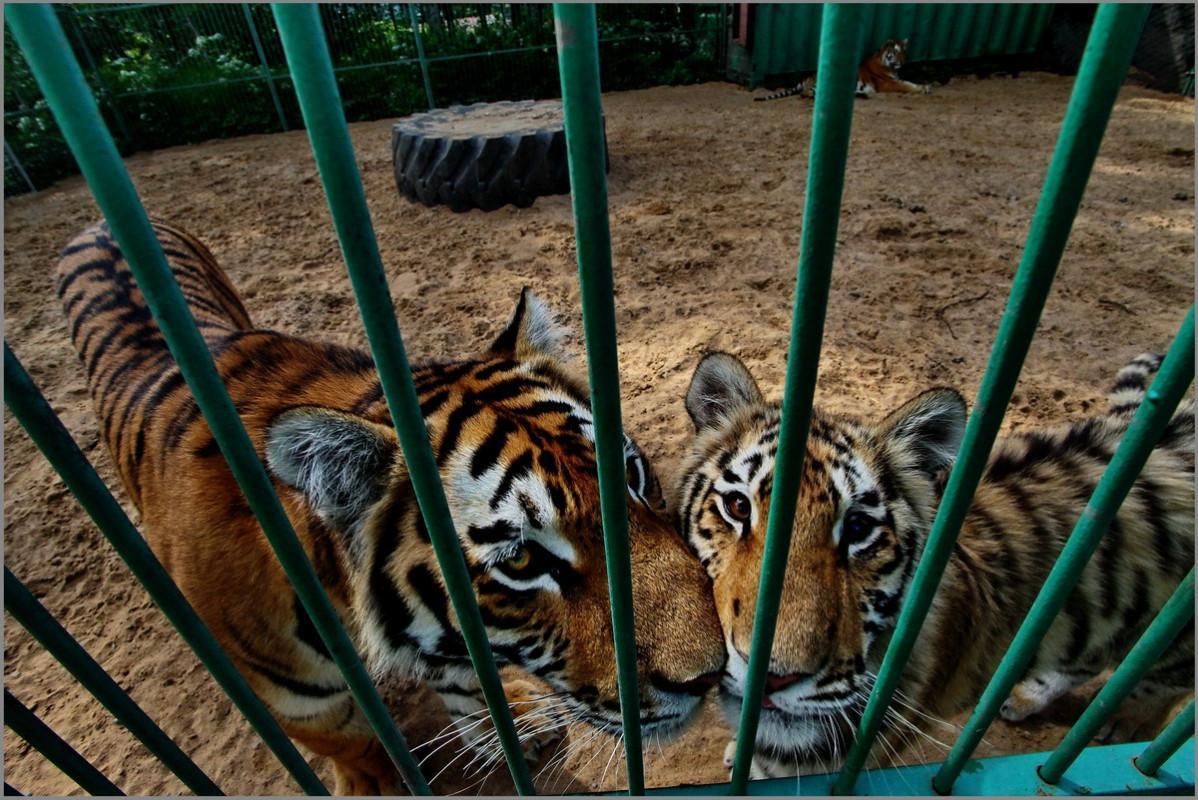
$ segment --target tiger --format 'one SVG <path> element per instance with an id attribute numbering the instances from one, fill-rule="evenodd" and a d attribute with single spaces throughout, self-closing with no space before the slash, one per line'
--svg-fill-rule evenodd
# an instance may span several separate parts
<path id="1" fill-rule="evenodd" d="M 926 390 L 877 422 L 813 409 L 780 607 L 751 769 L 754 777 L 780 777 L 836 770 L 856 730 L 954 462 L 966 423 L 966 402 L 953 388 Z M 1161 359 L 1145 354 L 1118 372 L 1106 414 L 1046 429 L 1015 433 L 995 443 L 887 717 L 881 752 L 897 753 L 914 731 L 926 734 L 945 718 L 974 705 L 1008 646 L 1145 394 L 1145 383 Z M 1024 720 L 1119 661 L 1194 563 L 1194 410 L 1192 397 L 1176 411 L 1067 603 L 1000 712 L 1008 721 Z M 731 720 L 740 717 L 779 433 L 780 404 L 767 402 L 746 365 L 733 355 L 713 351 L 698 363 L 684 401 L 696 432 L 672 492 L 677 524 L 712 579 L 728 657 L 718 701 Z M 1125 738 L 1164 716 L 1181 693 L 1194 691 L 1192 621 L 1100 736 L 1107 740 Z M 727 767 L 736 748 L 733 740 L 724 754 Z"/>
<path id="2" fill-rule="evenodd" d="M 859 66 L 855 94 L 858 98 L 867 98 L 879 92 L 895 92 L 931 94 L 931 84 L 918 84 L 900 79 L 898 72 L 905 62 L 909 39 L 891 39 Z M 768 95 L 755 97 L 753 101 L 765 101 L 794 96 L 814 98 L 816 79 L 814 74 L 804 78 L 792 87 Z"/>
<path id="3" fill-rule="evenodd" d="M 400 790 L 399 774 L 372 731 L 263 535 L 185 381 L 106 221 L 79 233 L 61 253 L 55 278 L 71 339 L 82 362 L 104 441 L 154 552 L 290 738 L 332 761 L 338 794 L 388 794 Z M 152 227 L 258 456 L 263 460 L 294 530 L 357 648 L 374 674 L 426 681 L 439 695 L 467 746 L 480 746 L 484 725 L 467 724 L 486 709 L 405 465 L 373 360 L 365 351 L 257 328 L 213 253 L 192 234 L 155 217 Z M 621 729 L 591 415 L 586 384 L 569 359 L 565 330 L 535 293 L 523 290 L 510 320 L 485 352 L 464 360 L 429 361 L 412 369 L 422 414 L 495 658 L 552 687 L 557 716 L 612 733 Z M 647 735 L 669 737 L 689 722 L 724 669 L 722 638 L 706 574 L 665 515 L 662 487 L 641 448 L 624 436 L 641 722 Z M 533 703 L 536 683 L 520 680 L 507 688 L 515 704 Z"/>

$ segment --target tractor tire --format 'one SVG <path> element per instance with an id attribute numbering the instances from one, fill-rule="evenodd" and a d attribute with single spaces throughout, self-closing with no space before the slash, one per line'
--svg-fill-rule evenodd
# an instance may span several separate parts
<path id="1" fill-rule="evenodd" d="M 394 171 L 399 192 L 406 198 L 429 206 L 444 205 L 457 212 L 478 208 L 487 212 L 508 205 L 528 208 L 538 196 L 570 193 L 569 179 L 561 102 L 557 101 L 506 101 L 455 106 L 405 117 L 393 125 L 392 144 Z M 605 169 L 607 165 L 606 137 L 604 132 Z"/>

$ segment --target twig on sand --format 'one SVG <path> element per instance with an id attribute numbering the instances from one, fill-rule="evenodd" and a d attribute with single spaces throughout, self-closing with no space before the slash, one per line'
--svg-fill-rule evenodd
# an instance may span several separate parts
<path id="1" fill-rule="evenodd" d="M 989 288 L 976 297 L 958 299 L 939 307 L 935 310 L 934 315 L 939 321 L 943 323 L 954 340 L 958 339 L 945 314 L 948 309 L 958 306 L 967 305 L 971 305 L 980 301 L 989 295 L 990 291 Z"/>

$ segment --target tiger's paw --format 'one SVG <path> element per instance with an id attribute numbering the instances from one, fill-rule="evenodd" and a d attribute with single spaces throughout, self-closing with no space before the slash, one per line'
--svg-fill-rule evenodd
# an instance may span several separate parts
<path id="1" fill-rule="evenodd" d="M 731 778 L 731 771 L 734 765 L 736 752 L 737 740 L 732 738 L 726 746 L 723 755 L 723 766 L 730 771 L 729 775 Z M 755 780 L 766 779 L 769 775 L 755 756 L 751 762 L 749 780 Z"/>
<path id="2" fill-rule="evenodd" d="M 930 84 L 925 84 L 920 86 L 920 92 L 926 95 L 930 95 L 932 91 L 932 88 Z"/>
<path id="3" fill-rule="evenodd" d="M 524 753 L 531 766 L 537 766 L 565 737 L 568 719 L 559 704 L 547 698 L 543 688 L 528 680 L 515 679 L 504 683 L 504 690 L 507 697 L 519 732 Z"/>
<path id="4" fill-rule="evenodd" d="M 1071 688 L 1074 683 L 1060 673 L 1052 672 L 1044 672 L 1025 679 L 1014 686 L 1009 696 L 1000 709 L 1000 714 L 1006 721 L 1019 722 L 1044 710 L 1055 700 Z"/>

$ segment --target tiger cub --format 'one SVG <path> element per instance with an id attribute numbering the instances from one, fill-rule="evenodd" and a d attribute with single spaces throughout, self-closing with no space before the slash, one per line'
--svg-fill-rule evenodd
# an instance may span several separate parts
<path id="1" fill-rule="evenodd" d="M 878 92 L 931 93 L 930 84 L 918 84 L 903 80 L 898 75 L 898 71 L 905 62 L 908 39 L 899 40 L 891 39 L 859 66 L 855 93 L 857 97 L 867 98 Z M 754 101 L 767 101 L 791 96 L 814 97 L 817 76 L 811 75 L 802 80 L 794 86 L 768 95 L 755 97 Z"/>
<path id="2" fill-rule="evenodd" d="M 936 388 L 916 397 L 877 423 L 814 410 L 803 467 L 793 534 L 757 740 L 754 775 L 774 777 L 835 768 L 853 736 L 925 541 L 966 424 L 966 404 L 956 391 Z M 1046 430 L 1011 435 L 995 445 L 951 556 L 944 578 L 899 687 L 888 745 L 874 751 L 896 750 L 911 731 L 971 706 L 980 695 L 1127 428 L 1159 359 L 1145 355 L 1119 372 L 1107 414 Z M 1024 719 L 1119 660 L 1194 563 L 1194 411 L 1191 399 L 1174 417 L 1024 677 L 1001 711 L 1008 720 Z M 711 576 L 729 658 L 719 697 L 731 719 L 739 716 L 754 616 L 781 408 L 766 401 L 745 365 L 731 354 L 711 353 L 697 366 L 685 402 L 697 431 L 675 493 L 679 527 Z M 1145 723 L 1181 692 L 1193 691 L 1193 629 L 1191 624 L 1138 688 L 1117 722 L 1120 727 Z"/>
<path id="3" fill-rule="evenodd" d="M 151 546 L 251 685 L 293 739 L 334 761 L 338 793 L 391 793 L 400 789 L 398 774 L 372 732 L 280 567 L 204 421 L 106 223 L 88 228 L 64 249 L 57 270 L 57 288 L 110 454 L 141 517 Z M 557 715 L 615 732 L 621 725 L 603 547 L 592 421 L 586 385 L 567 361 L 562 336 L 548 309 L 526 289 L 510 322 L 487 351 L 466 360 L 431 363 L 413 370 L 422 412 L 493 650 L 499 660 L 536 675 L 552 687 Z M 287 514 L 352 637 L 376 674 L 423 678 L 439 693 L 453 718 L 477 719 L 485 706 L 420 513 L 371 357 L 361 350 L 306 340 L 255 327 L 229 280 L 204 245 L 184 230 L 156 221 L 155 231 L 258 454 L 266 463 Z M 642 721 L 646 734 L 668 736 L 688 721 L 723 670 L 724 654 L 708 577 L 664 517 L 660 486 L 639 448 L 626 437 L 629 516 Z M 484 726 L 461 724 L 462 735 L 477 744 Z M 523 680 L 510 692 L 527 704 L 531 684 Z"/>

